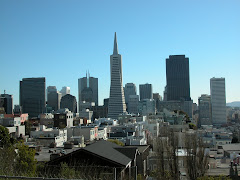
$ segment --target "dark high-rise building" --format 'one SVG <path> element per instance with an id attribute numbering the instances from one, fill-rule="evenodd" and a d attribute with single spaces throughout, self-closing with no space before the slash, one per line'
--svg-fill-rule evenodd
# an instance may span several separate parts
<path id="1" fill-rule="evenodd" d="M 48 106 L 52 108 L 52 110 L 57 111 L 59 108 L 60 110 L 60 103 L 62 95 L 62 94 L 57 91 L 58 92 L 49 92 L 47 96 L 48 100 L 47 102 Z"/>
<path id="2" fill-rule="evenodd" d="M 175 100 L 179 101 L 180 100 L 189 101 L 191 100 L 190 95 L 190 89 L 189 70 L 189 58 L 186 58 L 185 55 L 170 55 L 166 60 L 166 75 L 167 85 L 166 89 L 167 97 L 167 101 L 171 101 Z"/>
<path id="3" fill-rule="evenodd" d="M 29 115 L 29 117 L 36 117 L 40 114 L 45 112 L 45 93 L 46 91 L 45 78 L 23 78 L 21 82 L 20 80 L 20 105 L 22 108 L 22 112 L 24 113 L 28 113 Z"/>
<path id="4" fill-rule="evenodd" d="M 108 117 L 111 118 L 118 118 L 118 115 L 126 112 L 126 107 L 124 93 L 122 83 L 122 56 L 118 53 L 118 49 L 116 33 L 115 32 L 114 47 L 113 53 L 110 57 L 110 65 L 111 77 L 110 94 L 108 110 Z"/>
<path id="5" fill-rule="evenodd" d="M 67 108 L 72 112 L 75 113 L 77 113 L 77 104 L 76 97 L 69 94 L 67 94 L 61 98 L 60 108 L 62 109 Z"/>
<path id="6" fill-rule="evenodd" d="M 3 107 L 5 111 L 6 114 L 12 114 L 13 112 L 13 100 L 12 95 L 7 94 L 3 93 L 5 94 L 0 94 L 0 107 Z"/>
<path id="7" fill-rule="evenodd" d="M 81 103 L 79 103 L 83 101 L 90 102 L 95 102 L 96 107 L 98 104 L 98 78 L 90 77 L 90 75 L 88 72 L 88 76 L 86 73 L 86 77 L 80 78 L 78 80 L 78 84 L 79 106 L 79 110 L 80 112 L 82 108 L 80 107 Z"/>
<path id="8" fill-rule="evenodd" d="M 145 83 L 147 84 L 140 84 L 139 86 L 140 100 L 147 99 L 153 99 L 152 86 L 152 84 Z"/>

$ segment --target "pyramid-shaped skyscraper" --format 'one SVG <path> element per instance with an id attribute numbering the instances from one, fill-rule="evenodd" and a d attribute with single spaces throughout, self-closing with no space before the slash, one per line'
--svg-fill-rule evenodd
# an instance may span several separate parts
<path id="1" fill-rule="evenodd" d="M 111 79 L 110 92 L 110 96 L 108 110 L 108 117 L 111 118 L 117 119 L 118 115 L 126 112 L 126 107 L 124 93 L 122 83 L 122 57 L 119 53 L 118 55 L 118 49 L 116 33 L 115 31 L 114 46 L 113 53 L 110 57 L 110 63 Z"/>

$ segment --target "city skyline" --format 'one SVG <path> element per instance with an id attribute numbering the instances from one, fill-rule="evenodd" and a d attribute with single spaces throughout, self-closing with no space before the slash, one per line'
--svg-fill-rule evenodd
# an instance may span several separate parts
<path id="1" fill-rule="evenodd" d="M 182 3 L 175 1 L 174 6 L 170 3 L 153 1 L 147 4 L 140 0 L 138 3 L 128 2 L 128 6 L 124 6 L 127 1 L 116 4 L 109 1 L 100 4 L 96 1 L 93 6 L 88 3 L 82 3 L 75 1 L 68 3 L 61 2 L 57 3 L 50 2 L 28 1 L 16 2 L 0 1 L 0 21 L 3 26 L 0 30 L 1 37 L 0 46 L 0 56 L 2 68 L 0 79 L 0 93 L 4 92 L 13 95 L 13 104 L 19 104 L 19 82 L 22 78 L 41 77 L 46 77 L 46 86 L 56 86 L 59 91 L 62 86 L 70 86 L 71 94 L 78 97 L 78 79 L 84 76 L 86 70 L 90 70 L 91 74 L 99 80 L 99 105 L 103 104 L 103 99 L 109 97 L 110 81 L 109 56 L 112 51 L 112 41 L 115 30 L 118 34 L 119 48 L 124 60 L 123 67 L 123 85 L 127 83 L 134 83 L 138 88 L 140 84 L 148 83 L 153 85 L 153 93 L 158 92 L 162 97 L 166 81 L 166 67 L 165 60 L 170 55 L 184 55 L 189 58 L 191 96 L 195 103 L 202 94 L 210 94 L 210 79 L 214 77 L 219 78 L 223 76 L 226 80 L 226 97 L 228 102 L 240 100 L 239 94 L 238 69 L 240 53 L 238 48 L 240 26 L 237 22 L 240 12 L 236 10 L 240 2 L 236 1 L 225 2 L 221 1 L 204 1 L 196 3 L 186 1 Z M 111 26 L 114 19 L 118 22 L 114 27 Z M 135 15 L 131 14 L 131 9 L 135 8 Z M 126 13 L 117 12 L 122 8 Z M 116 15 L 109 18 L 109 14 Z M 110 12 L 105 12 L 106 8 Z M 173 12 L 170 16 L 168 12 Z"/>

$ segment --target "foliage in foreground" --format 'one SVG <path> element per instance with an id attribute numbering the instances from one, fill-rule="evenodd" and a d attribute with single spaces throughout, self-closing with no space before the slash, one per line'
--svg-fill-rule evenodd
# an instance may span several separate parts
<path id="1" fill-rule="evenodd" d="M 27 146 L 22 143 L 21 141 L 16 143 L 16 141 L 12 140 L 11 140 L 8 129 L 2 126 L 0 126 L 0 132 L 1 144 L 2 148 L 0 148 L 0 174 L 10 175 L 14 175 L 17 171 L 18 175 L 21 175 L 27 174 L 29 175 L 34 174 L 36 170 L 36 166 L 37 162 L 34 158 L 35 154 L 35 150 L 31 149 Z"/>
<path id="2" fill-rule="evenodd" d="M 217 176 L 206 176 L 197 178 L 197 180 L 231 180 L 231 178 L 221 175 L 219 176 L 215 177 Z"/>

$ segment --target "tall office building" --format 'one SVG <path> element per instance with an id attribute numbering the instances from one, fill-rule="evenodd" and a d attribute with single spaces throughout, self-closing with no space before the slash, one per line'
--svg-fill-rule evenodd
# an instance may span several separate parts
<path id="1" fill-rule="evenodd" d="M 20 105 L 22 108 L 22 112 L 24 113 L 28 113 L 29 115 L 29 117 L 36 117 L 40 114 L 45 112 L 45 92 L 46 87 L 45 82 L 45 78 L 23 78 L 21 82 L 20 80 Z"/>
<path id="2" fill-rule="evenodd" d="M 202 94 L 201 97 L 198 98 L 199 112 L 199 121 L 198 125 L 200 126 L 201 125 L 212 125 L 211 114 L 211 96 L 206 94 Z"/>
<path id="3" fill-rule="evenodd" d="M 98 78 L 90 77 L 90 76 L 89 72 L 88 75 L 86 72 L 86 77 L 80 78 L 78 80 L 78 86 L 79 110 L 80 112 L 81 108 L 80 105 L 82 101 L 89 102 L 94 102 L 97 107 L 98 103 Z"/>
<path id="4" fill-rule="evenodd" d="M 115 120 L 118 116 L 118 115 L 126 112 L 126 107 L 124 93 L 122 83 L 122 57 L 119 53 L 118 55 L 118 49 L 116 33 L 115 31 L 114 48 L 113 53 L 110 57 L 110 66 L 111 76 L 110 95 L 109 101 L 108 116 L 110 118 L 115 118 Z"/>
<path id="5" fill-rule="evenodd" d="M 48 86 L 47 89 L 47 94 L 51 92 L 57 92 L 57 90 L 56 86 Z"/>
<path id="6" fill-rule="evenodd" d="M 61 109 L 68 108 L 71 112 L 76 113 L 77 113 L 77 101 L 75 96 L 68 94 L 67 94 L 61 98 L 60 107 Z"/>
<path id="7" fill-rule="evenodd" d="M 125 84 L 124 90 L 125 102 L 127 105 L 129 100 L 129 95 L 136 95 L 137 91 L 136 93 L 136 87 L 134 83 L 129 83 Z"/>
<path id="8" fill-rule="evenodd" d="M 60 110 L 60 104 L 62 96 L 62 95 L 61 93 L 57 91 L 56 92 L 52 91 L 54 92 L 49 92 L 47 96 L 47 103 L 49 107 L 52 107 L 52 110 L 57 111 L 59 108 Z"/>
<path id="9" fill-rule="evenodd" d="M 66 95 L 66 94 L 70 94 L 70 87 L 68 87 L 64 86 L 64 88 L 63 86 L 60 92 L 62 95 L 62 97 Z"/>
<path id="10" fill-rule="evenodd" d="M 129 95 L 128 109 L 128 113 L 138 114 L 138 108 L 139 100 L 139 96 L 137 95 Z"/>
<path id="11" fill-rule="evenodd" d="M 191 100 L 190 95 L 190 90 L 189 71 L 189 58 L 186 58 L 185 55 L 170 55 L 166 60 L 166 77 L 167 83 L 166 90 L 165 90 L 167 94 L 167 101 L 180 100 L 189 101 Z"/>
<path id="12" fill-rule="evenodd" d="M 226 103 L 225 84 L 225 78 L 211 78 L 210 81 L 211 102 L 212 108 L 212 121 L 213 125 L 218 125 L 225 124 L 227 123 L 226 112 Z"/>
<path id="13" fill-rule="evenodd" d="M 147 99 L 153 99 L 152 86 L 152 84 L 145 83 L 147 84 L 140 84 L 139 86 L 140 100 Z"/>
<path id="14" fill-rule="evenodd" d="M 12 114 L 13 112 L 13 99 L 12 95 L 6 94 L 5 95 L 5 91 L 4 94 L 0 94 L 0 107 L 3 107 L 5 111 L 6 114 Z"/>

